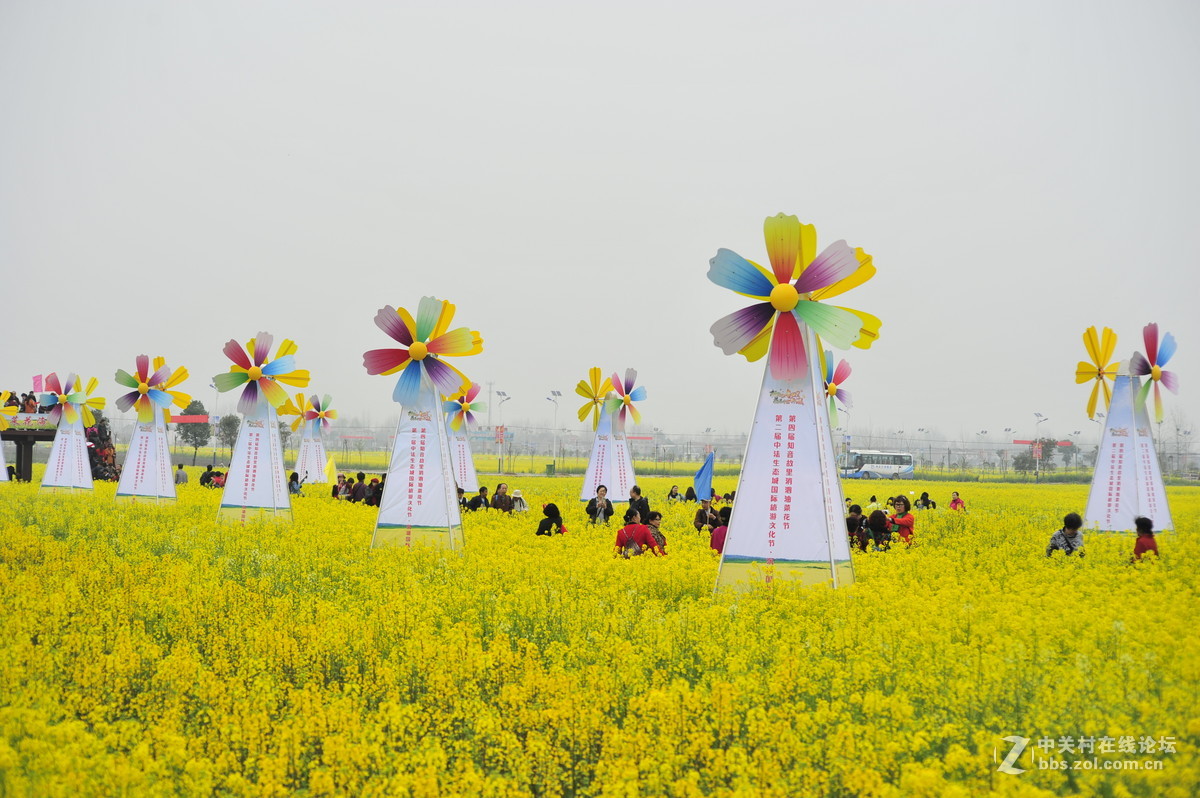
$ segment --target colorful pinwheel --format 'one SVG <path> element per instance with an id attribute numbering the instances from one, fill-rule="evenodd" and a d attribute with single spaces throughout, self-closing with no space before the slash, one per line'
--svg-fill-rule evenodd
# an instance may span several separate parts
<path id="1" fill-rule="evenodd" d="M 331 396 L 327 394 L 320 397 L 314 394 L 309 401 L 309 406 L 304 416 L 305 421 L 314 422 L 314 426 L 318 426 L 322 429 L 327 429 L 331 426 L 329 421 L 337 419 L 338 415 L 337 411 L 332 408 Z"/>
<path id="2" fill-rule="evenodd" d="M 740 353 L 753 362 L 770 352 L 770 371 L 776 379 L 791 380 L 804 374 L 808 362 L 800 322 L 808 324 L 815 332 L 839 348 L 869 348 L 878 335 L 881 322 L 877 317 L 858 311 L 818 302 L 842 293 L 870 279 L 876 271 L 871 257 L 860 249 L 852 249 L 843 241 L 837 241 L 816 256 L 816 233 L 813 225 L 802 225 L 796 217 L 779 214 L 765 220 L 764 231 L 772 272 L 724 248 L 710 262 L 708 276 L 711 282 L 762 302 L 748 307 L 720 319 L 710 328 L 715 344 L 727 354 Z"/>
<path id="3" fill-rule="evenodd" d="M 12 394 L 8 391 L 2 391 L 0 394 L 0 431 L 8 429 L 10 425 L 10 418 L 15 416 L 19 411 L 19 407 L 15 405 L 11 406 L 6 405 Z"/>
<path id="4" fill-rule="evenodd" d="M 486 403 L 474 401 L 481 391 L 481 387 L 477 383 L 469 382 L 465 389 L 446 399 L 443 403 L 443 411 L 450 414 L 450 428 L 455 431 L 474 425 L 476 421 L 474 413 L 486 410 Z"/>
<path id="5" fill-rule="evenodd" d="M 249 341 L 244 351 L 238 342 L 232 339 L 225 344 L 223 351 L 234 363 L 227 372 L 214 376 L 214 386 L 221 392 L 227 392 L 239 386 L 246 385 L 238 401 L 238 409 L 244 416 L 255 412 L 261 397 L 265 399 L 271 406 L 278 409 L 288 401 L 286 391 L 277 383 L 281 382 L 298 387 L 306 387 L 310 379 L 309 371 L 294 369 L 294 354 L 298 347 L 290 340 L 284 338 L 274 359 L 268 361 L 273 335 L 260 331 L 256 337 Z"/>
<path id="6" fill-rule="evenodd" d="M 613 381 L 610 377 L 601 381 L 601 369 L 593 366 L 589 371 L 589 380 L 580 380 L 575 389 L 576 393 L 587 400 L 578 412 L 578 418 L 580 422 L 584 421 L 590 412 L 593 416 L 593 430 L 597 429 L 601 410 L 607 395 L 613 388 Z"/>
<path id="7" fill-rule="evenodd" d="M 92 409 L 102 409 L 107 401 L 102 397 L 90 397 L 99 382 L 93 377 L 88 381 L 86 387 L 81 389 L 82 379 L 70 373 L 65 383 L 60 383 L 57 373 L 52 373 L 46 376 L 44 384 L 49 391 L 38 395 L 38 403 L 43 406 L 50 406 L 49 417 L 56 426 L 65 418 L 68 424 L 73 424 L 81 415 L 85 426 L 91 426 L 96 423 Z"/>
<path id="8" fill-rule="evenodd" d="M 623 382 L 615 372 L 610 379 L 613 388 L 617 395 L 604 401 L 605 410 L 611 415 L 616 415 L 618 424 L 624 426 L 627 414 L 631 416 L 635 424 L 641 424 L 641 413 L 633 403 L 645 399 L 647 390 L 642 386 L 634 387 L 637 373 L 635 369 L 627 369 Z"/>
<path id="9" fill-rule="evenodd" d="M 156 358 L 154 362 L 155 372 L 150 372 L 151 363 L 148 355 L 139 355 L 136 359 L 135 373 L 131 374 L 121 369 L 116 370 L 115 379 L 119 384 L 135 390 L 116 399 L 116 405 L 123 413 L 136 406 L 140 423 L 147 423 L 153 420 L 155 408 L 165 410 L 173 404 L 184 409 L 190 401 L 191 396 L 178 391 L 170 390 L 184 381 L 188 376 L 187 370 L 181 366 L 173 371 L 167 367 L 163 358 Z"/>
<path id="10" fill-rule="evenodd" d="M 1155 421 L 1160 424 L 1163 420 L 1163 407 L 1159 384 L 1160 383 L 1173 393 L 1178 393 L 1178 383 L 1176 374 L 1163 369 L 1176 351 L 1176 343 L 1172 334 L 1166 332 L 1159 342 L 1159 332 L 1157 323 L 1150 323 L 1143 328 L 1143 337 L 1146 349 L 1146 356 L 1135 353 L 1130 360 L 1130 371 L 1133 375 L 1150 377 L 1148 381 L 1142 386 L 1137 398 L 1138 402 L 1145 404 L 1152 384 L 1154 389 L 1155 409 Z"/>
<path id="11" fill-rule="evenodd" d="M 845 359 L 840 360 L 834 368 L 832 352 L 828 350 L 824 350 L 822 358 L 825 392 L 829 399 L 829 416 L 832 423 L 837 421 L 837 401 L 841 402 L 843 406 L 848 409 L 852 407 L 851 395 L 840 386 L 850 377 L 852 371 L 851 367 Z"/>
<path id="12" fill-rule="evenodd" d="M 293 398 L 289 398 L 277 411 L 280 416 L 296 416 L 296 418 L 291 424 L 291 428 L 293 432 L 298 430 L 305 422 L 307 412 L 313 408 L 309 398 L 304 393 L 297 393 Z"/>
<path id="13" fill-rule="evenodd" d="M 363 364 L 370 375 L 390 375 L 401 371 L 393 393 L 394 401 L 407 405 L 416 400 L 423 375 L 428 375 L 436 390 L 443 395 L 455 394 L 470 383 L 462 372 L 438 358 L 448 356 L 468 356 L 482 353 L 483 341 L 479 333 L 464 327 L 448 330 L 455 312 L 455 305 L 432 297 L 421 297 L 415 321 L 408 311 L 387 306 L 377 311 L 375 324 L 406 349 L 377 349 L 364 352 Z"/>
<path id="14" fill-rule="evenodd" d="M 1084 332 L 1083 339 L 1090 361 L 1078 361 L 1076 376 L 1077 384 L 1082 384 L 1091 380 L 1095 380 L 1087 405 L 1087 412 L 1090 420 L 1094 418 L 1100 392 L 1103 391 L 1106 409 L 1111 401 L 1112 390 L 1108 382 L 1115 378 L 1119 363 L 1115 361 L 1110 362 L 1117 342 L 1117 336 L 1110 328 L 1104 327 L 1102 335 L 1097 335 L 1096 326 L 1091 326 Z"/>

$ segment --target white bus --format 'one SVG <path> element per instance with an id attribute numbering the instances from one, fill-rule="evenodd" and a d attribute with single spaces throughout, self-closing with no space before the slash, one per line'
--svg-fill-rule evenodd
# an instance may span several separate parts
<path id="1" fill-rule="evenodd" d="M 911 453 L 868 450 L 852 450 L 838 456 L 839 469 L 843 478 L 854 479 L 910 479 L 914 477 L 913 457 Z"/>

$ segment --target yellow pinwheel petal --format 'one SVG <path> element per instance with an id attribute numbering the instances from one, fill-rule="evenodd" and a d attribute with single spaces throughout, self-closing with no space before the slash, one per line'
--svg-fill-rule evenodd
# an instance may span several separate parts
<path id="1" fill-rule="evenodd" d="M 879 318 L 871 314 L 856 310 L 847 308 L 842 308 L 858 317 L 862 322 L 862 326 L 859 332 L 859 338 L 852 345 L 857 348 L 868 349 L 879 337 L 879 332 L 882 323 Z"/>
<path id="2" fill-rule="evenodd" d="M 102 397 L 89 397 L 83 406 L 95 409 L 103 409 L 106 405 L 106 399 Z"/>
<path id="3" fill-rule="evenodd" d="M 1087 413 L 1090 420 L 1094 417 L 1099 394 L 1100 387 L 1102 383 L 1101 381 L 1097 381 L 1093 386 L 1087 405 Z"/>
<path id="4" fill-rule="evenodd" d="M 168 390 L 167 392 L 173 399 L 172 403 L 176 406 L 182 409 L 185 409 L 191 400 L 190 394 L 178 391 Z M 164 409 L 164 411 L 169 414 L 169 410 Z"/>
<path id="5" fill-rule="evenodd" d="M 479 333 L 462 326 L 452 331 L 439 333 L 428 341 L 428 351 L 437 355 L 456 356 L 466 356 L 478 354 L 483 351 L 483 341 Z M 437 324 L 441 325 L 441 319 Z"/>
<path id="6" fill-rule="evenodd" d="M 85 427 L 90 427 L 95 425 L 95 416 L 91 409 L 85 405 L 80 408 L 80 413 Z"/>
<path id="7" fill-rule="evenodd" d="M 396 312 L 399 317 L 408 330 L 413 340 L 416 341 L 416 333 L 417 327 L 414 317 L 403 307 L 396 309 Z"/>
<path id="8" fill-rule="evenodd" d="M 772 217 L 768 217 L 764 222 L 764 235 L 770 263 L 777 283 L 791 282 L 800 273 L 801 231 L 801 224 L 796 216 L 780 213 Z"/>
<path id="9" fill-rule="evenodd" d="M 811 298 L 818 301 L 828 299 L 846 292 L 864 283 L 873 277 L 877 271 L 873 263 L 873 257 L 859 248 L 855 248 L 855 256 L 860 265 L 856 271 L 836 283 L 812 293 Z"/>
<path id="10" fill-rule="evenodd" d="M 737 352 L 742 355 L 750 362 L 754 362 L 765 356 L 769 350 L 771 335 L 774 328 L 774 318 L 771 323 L 766 325 L 748 344 Z"/>
<path id="11" fill-rule="evenodd" d="M 187 369 L 183 367 L 178 367 L 172 373 L 162 387 L 167 390 L 180 384 L 189 377 L 189 373 Z M 165 363 L 161 365 L 156 365 L 155 370 L 161 368 Z M 163 358 L 156 358 L 156 364 Z"/>
<path id="12" fill-rule="evenodd" d="M 309 384 L 310 378 L 310 374 L 309 370 L 304 369 L 302 370 L 297 370 L 283 374 L 274 376 L 274 380 L 298 387 L 305 387 Z M 284 401 L 286 401 L 286 392 L 284 395 Z M 270 382 L 270 379 L 265 382 Z"/>
<path id="13" fill-rule="evenodd" d="M 270 379 L 263 378 L 258 381 L 259 390 L 262 396 L 275 408 L 281 407 L 287 400 L 287 395 L 285 390 L 275 382 Z"/>
<path id="14" fill-rule="evenodd" d="M 443 300 L 439 315 L 430 336 L 430 342 L 446 333 L 452 321 L 456 311 L 456 306 L 448 301 Z M 471 354 L 476 354 L 479 352 L 472 352 Z"/>
<path id="15" fill-rule="evenodd" d="M 290 339 L 284 339 L 280 344 L 275 358 L 269 358 L 270 361 L 285 356 L 294 354 L 298 349 L 297 345 Z"/>
<path id="16" fill-rule="evenodd" d="M 1082 384 L 1091 380 L 1098 379 L 1101 372 L 1099 372 L 1096 365 L 1083 361 L 1077 362 L 1076 380 L 1077 384 Z"/>
<path id="17" fill-rule="evenodd" d="M 799 268 L 793 276 L 794 279 L 813 262 L 817 254 L 817 234 L 815 225 L 809 224 L 801 224 L 800 229 L 800 259 Z"/>

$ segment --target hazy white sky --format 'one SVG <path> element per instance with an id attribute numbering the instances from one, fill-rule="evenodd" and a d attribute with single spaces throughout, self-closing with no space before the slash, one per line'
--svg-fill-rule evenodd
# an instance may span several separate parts
<path id="1" fill-rule="evenodd" d="M 104 396 L 118 395 L 111 376 L 144 352 L 190 368 L 190 391 L 211 406 L 210 377 L 228 368 L 221 345 L 263 330 L 298 341 L 298 362 L 342 412 L 383 423 L 393 417 L 392 378 L 366 376 L 360 354 L 390 342 L 371 320 L 384 303 L 414 308 L 423 294 L 452 300 L 460 322 L 483 333 L 485 354 L 457 362 L 473 379 L 510 393 L 505 422 L 549 425 L 551 388 L 568 394 L 590 366 L 639 369 L 646 425 L 673 431 L 748 429 L 764 364 L 721 355 L 707 328 L 748 301 L 707 281 L 708 261 L 721 246 L 763 260 L 762 219 L 783 210 L 816 225 L 823 244 L 843 238 L 873 254 L 880 273 L 841 302 L 882 317 L 881 338 L 870 351 L 850 350 L 851 429 L 935 427 L 950 438 L 1011 426 L 1028 436 L 1036 410 L 1052 418 L 1041 430 L 1057 436 L 1086 427 L 1087 387 L 1073 384 L 1084 328 L 1095 323 L 1118 330 L 1122 358 L 1141 348 L 1140 327 L 1151 320 L 1177 335 L 1182 393 L 1168 404 L 1197 422 L 1198 283 L 1200 6 L 1192 2 L 768 3 L 638 3 L 8 2 L 0 5 L 0 257 L 6 342 L 0 357 L 0 387 L 25 391 L 33 373 L 74 371 L 101 377 Z M 559 425 L 575 428 L 573 394 L 558 413 Z"/>

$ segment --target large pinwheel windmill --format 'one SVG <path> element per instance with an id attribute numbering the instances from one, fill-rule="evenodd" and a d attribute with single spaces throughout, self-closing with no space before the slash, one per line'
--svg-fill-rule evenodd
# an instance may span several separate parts
<path id="1" fill-rule="evenodd" d="M 1178 381 L 1175 373 L 1162 369 L 1176 352 L 1176 341 L 1171 333 L 1164 334 L 1160 343 L 1157 323 L 1150 323 L 1143 328 L 1143 338 L 1147 354 L 1135 353 L 1130 360 L 1130 374 L 1149 378 L 1139 391 L 1138 402 L 1145 406 L 1152 385 L 1153 386 L 1156 423 L 1161 424 L 1164 418 L 1160 384 L 1173 393 L 1178 393 Z"/>
<path id="2" fill-rule="evenodd" d="M 330 428 L 330 421 L 337 418 L 337 411 L 333 409 L 330 395 L 308 397 L 298 392 L 280 408 L 279 414 L 296 416 L 291 425 L 293 432 L 303 428 L 295 469 L 302 484 L 328 484 L 331 467 L 326 468 L 329 461 L 323 442 L 322 431 Z"/>
<path id="3" fill-rule="evenodd" d="M 826 396 L 829 390 L 819 364 L 817 336 L 837 348 L 868 347 L 877 338 L 881 320 L 871 315 L 823 302 L 866 281 L 876 272 L 870 255 L 839 240 L 817 254 L 815 228 L 785 214 L 767 218 L 764 227 L 770 270 L 723 248 L 710 262 L 709 280 L 759 302 L 718 320 L 711 328 L 715 344 L 727 354 L 740 353 L 751 361 L 769 357 L 720 566 L 718 585 L 747 585 L 780 579 L 847 584 L 854 580 L 842 515 L 842 495 L 834 458 Z M 836 369 L 831 384 L 839 381 Z"/>
<path id="4" fill-rule="evenodd" d="M 448 439 L 453 474 L 458 487 L 469 493 L 478 491 L 479 484 L 469 440 L 469 429 L 476 425 L 476 413 L 486 410 L 486 403 L 476 400 L 482 391 L 480 385 L 471 381 L 466 387 L 452 396 L 446 396 L 441 408 L 447 415 Z"/>
<path id="5" fill-rule="evenodd" d="M 615 501 L 628 501 L 630 488 L 637 483 L 626 435 L 626 422 L 630 419 L 636 424 L 641 424 L 641 415 L 635 403 L 644 399 L 647 395 L 644 387 L 635 385 L 637 374 L 635 369 L 626 369 L 624 380 L 615 372 L 602 388 L 611 383 L 612 393 L 608 394 L 603 403 L 604 413 L 599 426 L 583 488 L 582 500 L 587 500 L 596 495 L 599 485 L 605 485 L 609 493 L 608 499 Z"/>
<path id="6" fill-rule="evenodd" d="M 292 520 L 291 503 L 286 483 L 277 412 L 288 400 L 286 391 L 279 383 L 306 388 L 310 378 L 309 371 L 295 369 L 296 344 L 287 338 L 282 341 L 274 357 L 269 356 L 274 336 L 261 331 L 243 347 L 235 340 L 228 341 L 222 350 L 234 362 L 228 372 L 214 376 L 214 386 L 223 393 L 242 387 L 237 408 L 243 415 L 223 491 L 220 518 L 244 522 L 255 517 L 269 517 L 281 520 Z"/>
<path id="7" fill-rule="evenodd" d="M 8 391 L 0 391 L 0 432 L 8 429 L 11 423 L 10 419 L 16 416 L 19 409 L 16 405 L 10 406 L 7 404 L 12 394 Z M 0 481 L 9 481 L 7 466 L 3 451 L 3 447 L 0 445 Z"/>
<path id="8" fill-rule="evenodd" d="M 834 367 L 832 352 L 828 350 L 823 350 L 821 362 L 824 377 L 824 392 L 828 399 L 829 417 L 831 425 L 835 424 L 837 420 L 837 403 L 841 402 L 842 406 L 848 410 L 853 406 L 849 392 L 842 387 L 853 371 L 848 362 L 843 358 Z"/>
<path id="9" fill-rule="evenodd" d="M 114 377 L 117 383 L 133 390 L 117 398 L 116 405 L 122 412 L 137 409 L 137 420 L 121 473 L 116 496 L 119 501 L 170 502 L 175 500 L 176 494 L 168 445 L 166 424 L 171 404 L 185 409 L 192 397 L 174 389 L 187 378 L 188 372 L 183 366 L 172 371 L 161 357 L 154 360 L 152 373 L 150 357 L 140 354 L 136 359 L 134 373 L 118 369 Z"/>
<path id="10" fill-rule="evenodd" d="M 604 377 L 601 381 L 602 370 L 598 367 L 592 367 L 589 371 L 589 376 L 587 380 L 580 380 L 574 391 L 586 400 L 577 413 L 581 423 L 591 414 L 593 431 L 598 429 L 606 398 L 613 388 L 613 382 L 611 378 Z"/>
<path id="11" fill-rule="evenodd" d="M 1087 405 L 1088 419 L 1094 419 L 1099 397 L 1103 393 L 1105 410 L 1109 407 L 1112 396 L 1111 382 L 1116 376 L 1119 363 L 1111 360 L 1117 341 L 1117 335 L 1108 327 L 1103 328 L 1103 334 L 1098 336 L 1096 326 L 1091 326 L 1083 333 L 1083 341 L 1090 360 L 1078 362 L 1076 373 L 1076 384 L 1083 384 L 1093 380 L 1094 384 Z"/>
<path id="12" fill-rule="evenodd" d="M 50 406 L 49 417 L 57 429 L 41 487 L 45 491 L 92 490 L 93 484 L 84 428 L 95 425 L 96 421 L 93 411 L 104 408 L 105 399 L 91 396 L 99 382 L 93 377 L 82 387 L 83 381 L 71 373 L 63 383 L 55 372 L 46 376 L 44 384 L 48 392 L 39 394 L 38 401 L 41 406 Z"/>
<path id="13" fill-rule="evenodd" d="M 451 303 L 431 297 L 421 298 L 415 319 L 405 308 L 383 307 L 375 316 L 375 324 L 404 348 L 367 350 L 363 357 L 364 368 L 372 375 L 399 374 L 392 398 L 403 406 L 372 545 L 412 545 L 422 543 L 456 550 L 462 548 L 462 529 L 450 459 L 449 446 L 440 396 L 457 394 L 470 384 L 460 371 L 443 361 L 442 357 L 475 355 L 482 351 L 483 341 L 478 332 L 465 327 L 450 329 L 456 308 Z"/>
<path id="14" fill-rule="evenodd" d="M 1158 461 L 1146 401 L 1153 382 L 1155 393 L 1157 417 L 1161 423 L 1162 404 L 1158 388 L 1159 381 L 1173 391 L 1178 387 L 1175 375 L 1161 369 L 1175 351 L 1174 338 L 1168 334 L 1159 341 L 1157 324 L 1149 324 L 1142 331 L 1148 355 L 1134 354 L 1127 364 L 1109 364 L 1117 338 L 1106 327 L 1102 342 L 1098 347 L 1094 327 L 1083 336 L 1093 363 L 1080 362 L 1076 378 L 1079 383 L 1094 378 L 1097 382 L 1088 405 L 1089 415 L 1094 411 L 1099 386 L 1103 388 L 1109 403 L 1084 517 L 1086 526 L 1097 531 L 1131 531 L 1138 516 L 1150 517 L 1156 529 L 1172 529 L 1173 523 Z M 1115 373 L 1111 393 L 1105 381 Z M 1149 377 L 1145 385 L 1139 383 L 1142 376 Z"/>
<path id="15" fill-rule="evenodd" d="M 613 491 L 615 481 L 612 457 L 614 438 L 614 428 L 613 419 L 607 408 L 607 401 L 613 393 L 614 379 L 609 377 L 602 378 L 602 368 L 592 366 L 589 370 L 587 379 L 578 381 L 575 392 L 586 400 L 577 413 L 581 423 L 591 414 L 594 434 L 594 440 L 580 496 L 581 501 L 587 501 L 596 496 L 598 488 L 602 485 L 618 500 L 624 496 Z"/>

